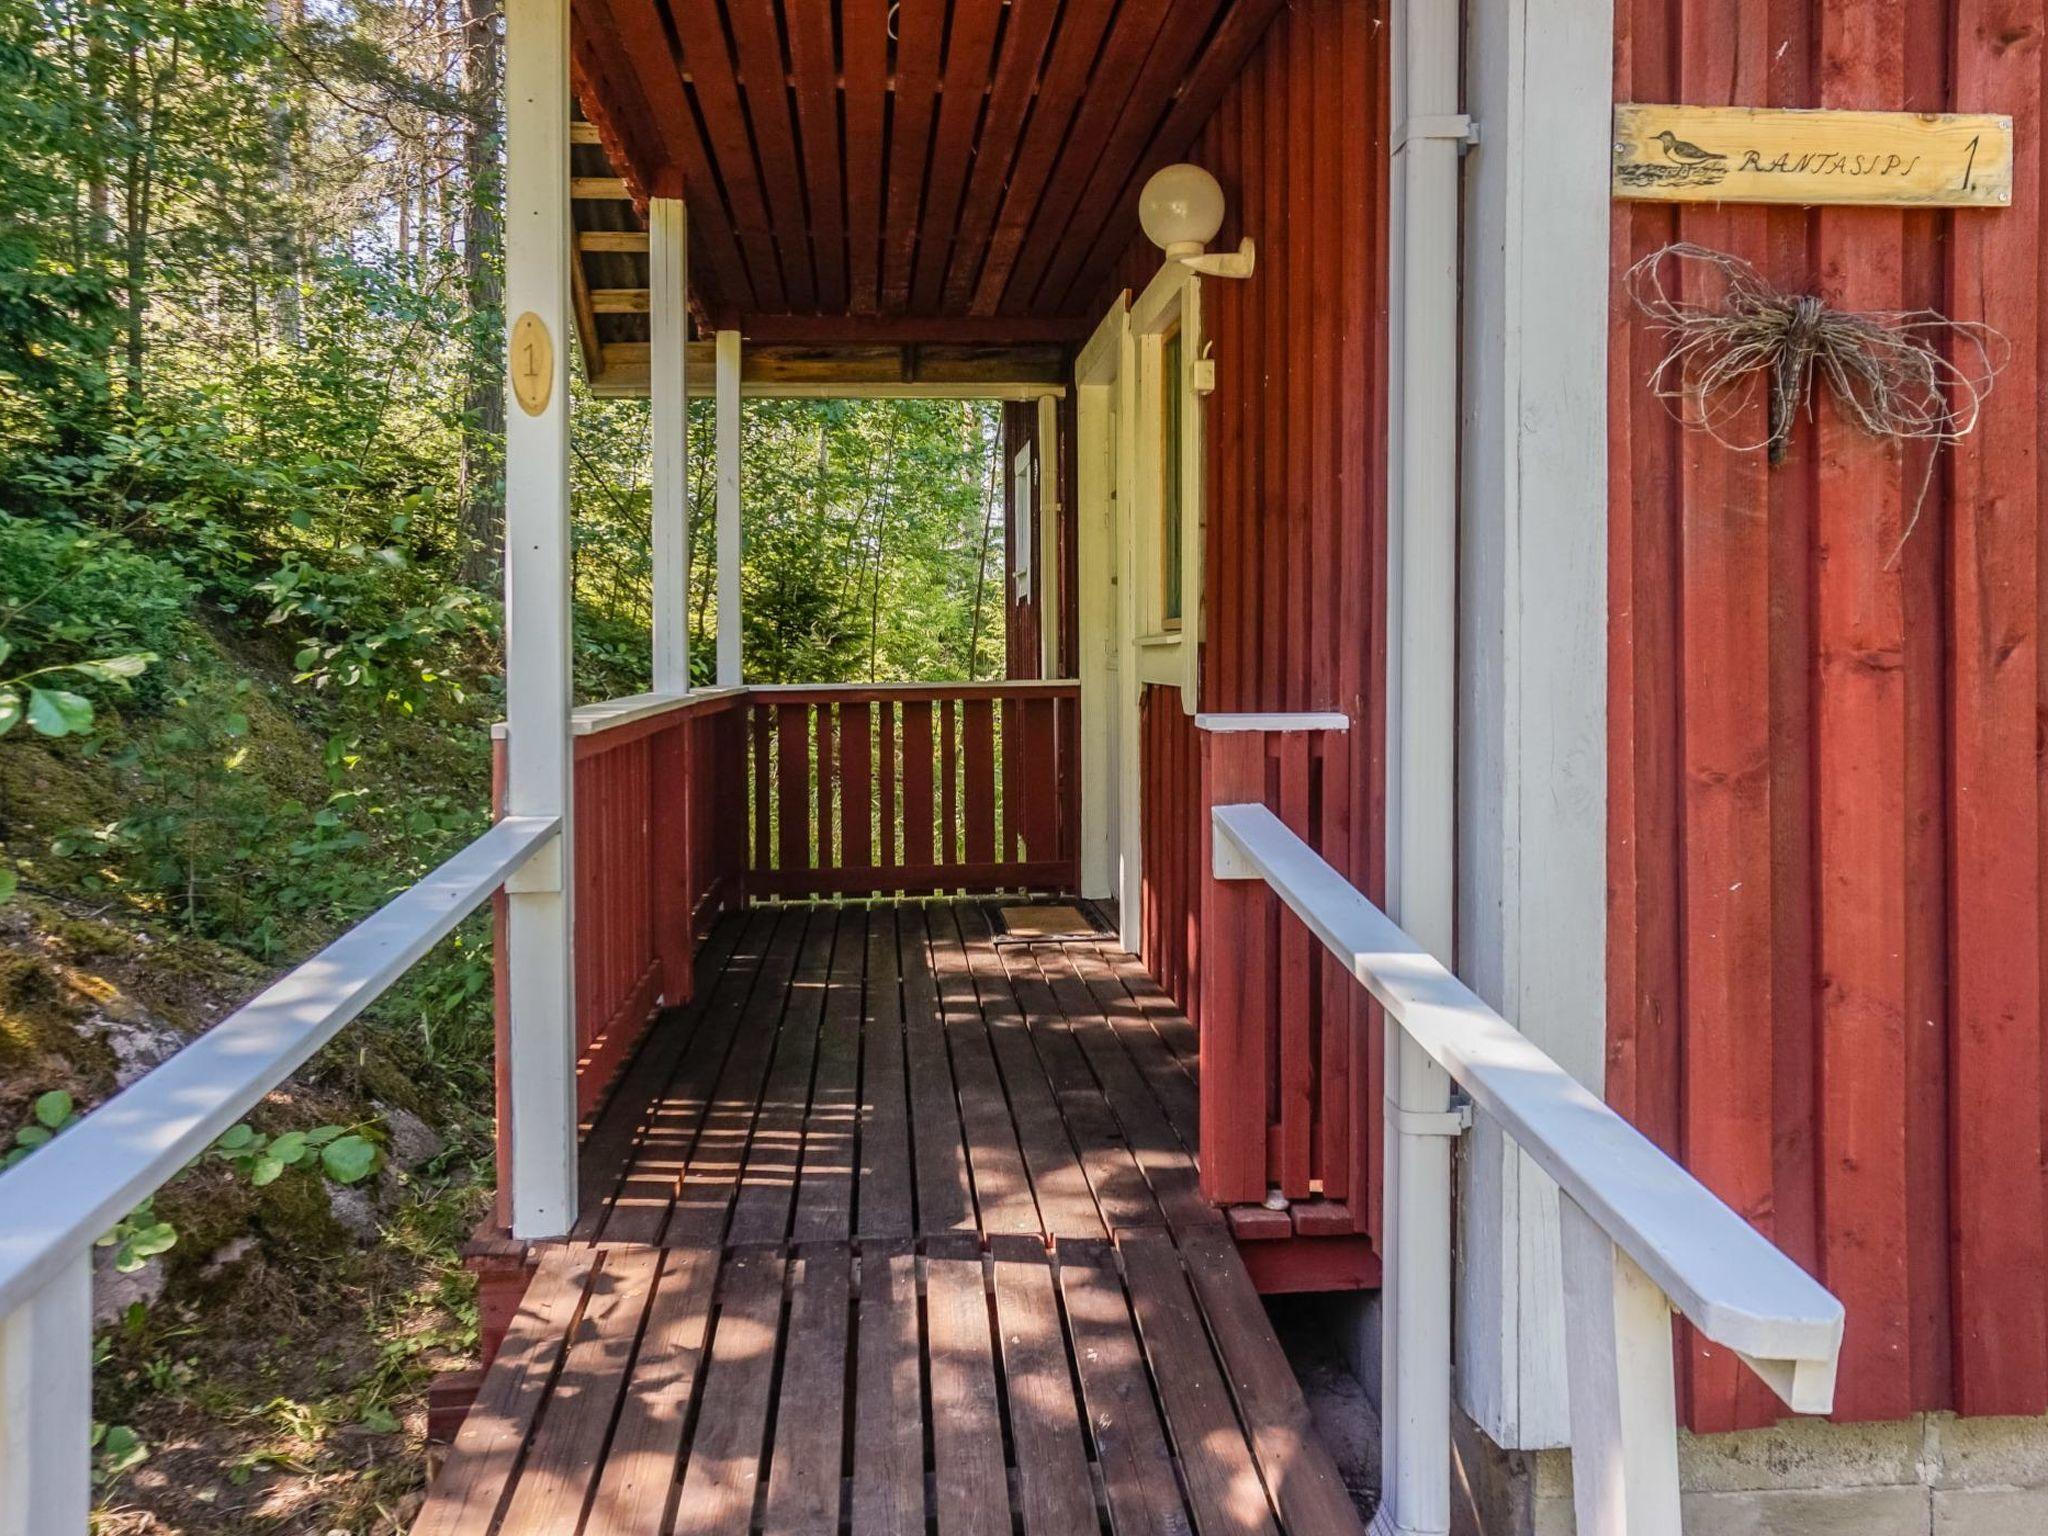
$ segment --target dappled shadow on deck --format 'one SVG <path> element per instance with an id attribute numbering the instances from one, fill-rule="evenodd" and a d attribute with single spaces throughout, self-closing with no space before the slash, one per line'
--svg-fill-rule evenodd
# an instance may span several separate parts
<path id="1" fill-rule="evenodd" d="M 570 1241 L 543 1246 L 523 1304 L 415 1530 L 435 1533 L 878 1532 L 1353 1532 L 1360 1528 L 1226 1229 L 1196 1187 L 1194 1032 L 1135 965 L 1110 944 L 1000 939 L 982 903 L 763 907 L 720 924 L 700 955 L 696 1001 L 659 1022 L 589 1132 L 581 1220 Z"/>

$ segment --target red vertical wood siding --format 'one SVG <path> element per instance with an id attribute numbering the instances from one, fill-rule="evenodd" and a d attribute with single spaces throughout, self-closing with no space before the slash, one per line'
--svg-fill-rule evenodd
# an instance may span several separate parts
<path id="1" fill-rule="evenodd" d="M 1386 79 L 1384 7 L 1355 0 L 1299 0 L 1279 12 L 1187 157 L 1218 176 L 1230 210 L 1216 248 L 1253 236 L 1259 259 L 1252 279 L 1204 281 L 1202 314 L 1218 377 L 1205 409 L 1206 454 L 1202 708 L 1211 712 L 1341 710 L 1352 728 L 1272 747 L 1271 804 L 1371 896 L 1383 896 L 1384 463 L 1386 314 Z M 1267 1176 L 1296 1196 L 1313 1186 L 1336 1201 L 1365 1190 L 1353 1213 L 1363 1230 L 1377 1223 L 1377 1033 L 1355 984 L 1313 947 L 1290 914 L 1275 934 L 1288 1034 L 1275 1033 Z M 1204 827 L 1200 742 L 1175 690 L 1147 689 L 1141 731 L 1144 906 L 1139 925 L 1146 966 L 1199 1023 Z M 1118 267 L 1115 286 L 1139 290 L 1158 267 L 1158 251 L 1140 239 Z"/>
<path id="2" fill-rule="evenodd" d="M 1844 1298 L 1848 1314 L 1838 1416 L 1889 1419 L 1923 1408 L 2016 1415 L 2048 1409 L 2048 1186 L 2043 1173 L 2042 709 L 2041 402 L 2043 13 L 2039 0 L 1632 0 L 1616 13 L 1618 100 L 2012 113 L 2018 134 L 2015 200 L 2006 212 L 1616 206 L 1614 273 L 1669 240 L 1691 240 L 1749 259 L 1779 286 L 1862 311 L 1926 308 L 1995 325 L 2013 345 L 1977 433 L 1929 470 L 1927 454 L 1870 441 L 1822 402 L 1778 470 L 1678 427 L 1643 385 L 1661 350 L 1617 286 L 1610 324 L 1610 899 L 1608 1095 L 1622 1110 Z M 1681 1358 L 1688 1419 L 1705 1431 L 1767 1422 L 1774 1405 L 1736 1362 L 1690 1338 Z"/>

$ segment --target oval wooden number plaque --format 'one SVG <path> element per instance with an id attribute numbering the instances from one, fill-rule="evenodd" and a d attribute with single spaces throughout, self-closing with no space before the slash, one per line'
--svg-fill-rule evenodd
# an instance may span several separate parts
<path id="1" fill-rule="evenodd" d="M 547 327 L 537 314 L 528 310 L 518 317 L 512 328 L 508 360 L 514 394 L 522 409 L 531 416 L 539 416 L 547 407 L 552 389 L 554 370 L 552 341 Z"/>

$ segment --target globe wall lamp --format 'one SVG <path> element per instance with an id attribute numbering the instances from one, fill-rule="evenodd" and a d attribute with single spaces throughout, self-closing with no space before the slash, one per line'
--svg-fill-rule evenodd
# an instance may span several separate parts
<path id="1" fill-rule="evenodd" d="M 1255 246 L 1249 237 L 1244 238 L 1236 252 L 1208 253 L 1205 247 L 1221 227 L 1225 211 L 1224 193 L 1212 174 L 1201 167 L 1187 162 L 1164 167 L 1150 177 L 1139 194 L 1139 218 L 1145 234 L 1171 260 L 1177 260 L 1195 272 L 1218 277 L 1245 278 L 1251 275 L 1255 262 Z"/>

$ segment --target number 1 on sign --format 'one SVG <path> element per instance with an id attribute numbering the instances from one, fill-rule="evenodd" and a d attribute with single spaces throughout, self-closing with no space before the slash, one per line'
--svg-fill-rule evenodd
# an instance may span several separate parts
<path id="1" fill-rule="evenodd" d="M 546 410 L 552 391 L 554 364 L 552 340 L 546 325 L 534 311 L 521 313 L 513 326 L 509 351 L 513 392 L 521 407 L 528 415 L 537 416 Z"/>

